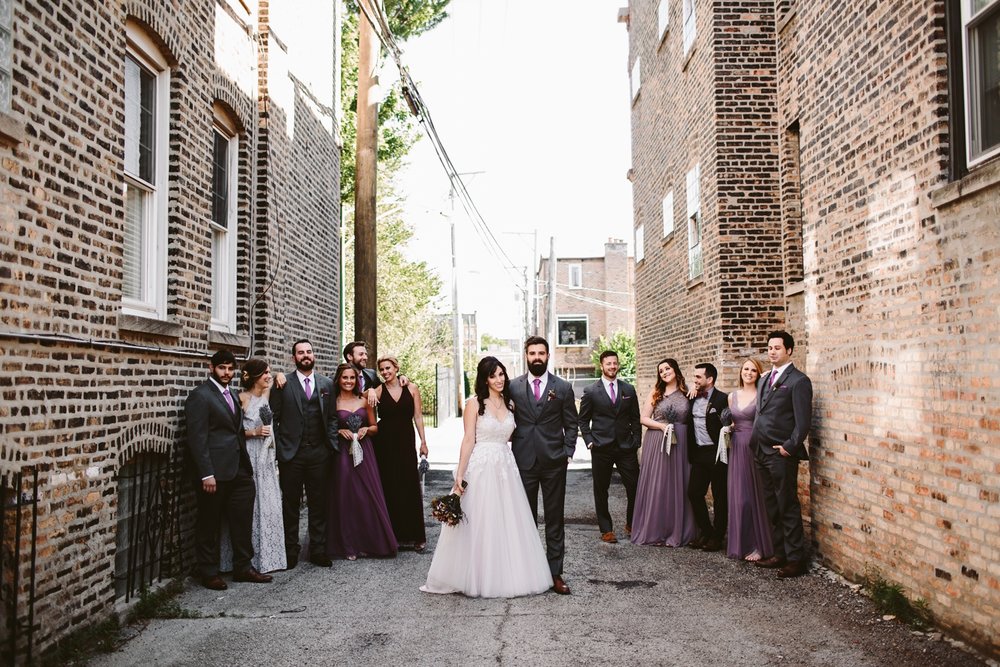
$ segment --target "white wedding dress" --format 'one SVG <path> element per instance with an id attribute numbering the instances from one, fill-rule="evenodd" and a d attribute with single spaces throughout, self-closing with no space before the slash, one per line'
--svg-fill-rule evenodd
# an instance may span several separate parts
<path id="1" fill-rule="evenodd" d="M 461 499 L 464 519 L 456 526 L 443 525 L 423 591 L 431 593 L 462 593 L 471 597 L 514 597 L 544 592 L 552 586 L 552 577 L 536 525 L 533 520 L 517 466 L 508 442 L 514 427 L 513 414 L 509 412 L 500 422 L 487 411 L 477 418 L 475 443 L 464 478 L 468 485 Z"/>

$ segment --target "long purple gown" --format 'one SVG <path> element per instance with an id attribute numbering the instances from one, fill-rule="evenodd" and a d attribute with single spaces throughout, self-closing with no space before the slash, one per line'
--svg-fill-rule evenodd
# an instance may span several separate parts
<path id="1" fill-rule="evenodd" d="M 750 438 L 756 414 L 756 400 L 741 408 L 737 406 L 738 397 L 734 392 L 731 396 L 733 423 L 728 470 L 728 515 L 727 554 L 730 558 L 741 559 L 756 551 L 763 559 L 774 555 L 770 526 L 763 499 L 759 475 L 750 446 Z"/>
<path id="2" fill-rule="evenodd" d="M 385 503 L 373 446 L 369 437 L 360 441 L 363 452 L 363 461 L 355 468 L 350 452 L 350 441 L 340 440 L 340 451 L 332 454 L 329 482 L 329 497 L 327 521 L 327 554 L 333 558 L 366 557 L 395 557 L 398 548 Z M 363 420 L 367 422 L 367 409 L 362 407 L 353 412 L 337 409 L 337 415 L 342 428 L 347 428 L 345 421 L 351 414 L 359 413 Z"/>
<path id="3" fill-rule="evenodd" d="M 697 529 L 692 508 L 687 496 L 690 467 L 688 463 L 686 423 L 690 409 L 689 400 L 679 391 L 675 391 L 660 400 L 653 410 L 652 419 L 662 423 L 673 423 L 677 439 L 668 455 L 661 450 L 663 431 L 648 428 L 643 439 L 639 476 L 631 538 L 633 544 L 683 546 L 695 537 Z"/>

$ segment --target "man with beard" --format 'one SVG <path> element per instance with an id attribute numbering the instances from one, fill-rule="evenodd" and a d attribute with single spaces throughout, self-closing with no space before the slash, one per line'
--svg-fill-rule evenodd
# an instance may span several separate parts
<path id="1" fill-rule="evenodd" d="M 231 352 L 223 350 L 215 353 L 210 360 L 210 378 L 193 390 L 185 402 L 187 441 L 196 473 L 197 504 L 196 543 L 197 571 L 203 585 L 211 590 L 225 590 L 229 586 L 219 577 L 219 529 L 222 516 L 228 520 L 233 550 L 233 582 L 266 583 L 272 581 L 272 576 L 260 574 L 252 565 L 252 522 L 255 494 L 252 466 L 247 451 L 239 397 L 229 387 L 235 371 L 235 357 Z"/>
<path id="2" fill-rule="evenodd" d="M 352 341 L 347 344 L 343 351 L 343 356 L 346 362 L 354 366 L 358 373 L 360 388 L 365 395 L 370 405 L 374 406 L 378 403 L 375 391 L 383 382 L 376 371 L 367 367 L 368 359 L 367 344 L 363 341 Z M 408 379 L 403 374 L 398 374 L 397 378 L 401 387 L 405 387 L 408 383 Z"/>
<path id="3" fill-rule="evenodd" d="M 546 549 L 555 593 L 566 595 L 571 591 L 562 578 L 565 547 L 564 532 L 564 506 L 568 464 L 575 451 L 578 428 L 578 418 L 573 388 L 568 382 L 547 371 L 549 352 L 548 342 L 543 337 L 531 336 L 525 342 L 525 354 L 528 373 L 513 380 L 510 385 L 510 393 L 515 406 L 515 429 L 511 437 L 511 445 L 532 512 L 537 522 L 537 500 L 539 488 L 542 492 L 546 533 Z"/>
<path id="4" fill-rule="evenodd" d="M 304 339 L 295 342 L 291 350 L 296 371 L 287 375 L 283 387 L 274 386 L 270 394 L 269 402 L 273 415 L 273 429 L 279 466 L 286 553 L 288 569 L 295 568 L 300 554 L 299 525 L 301 499 L 304 487 L 308 505 L 309 561 L 320 567 L 328 567 L 333 563 L 326 553 L 326 517 L 327 470 L 330 451 L 338 446 L 327 437 L 327 419 L 333 394 L 332 380 L 313 371 L 315 359 L 311 343 Z"/>

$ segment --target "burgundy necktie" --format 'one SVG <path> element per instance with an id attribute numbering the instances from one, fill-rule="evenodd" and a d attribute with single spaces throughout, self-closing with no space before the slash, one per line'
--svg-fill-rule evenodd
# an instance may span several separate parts
<path id="1" fill-rule="evenodd" d="M 540 400 L 540 388 L 541 380 L 537 378 L 533 380 L 534 388 L 534 396 L 536 401 Z"/>
<path id="2" fill-rule="evenodd" d="M 305 393 L 307 400 L 311 399 L 312 390 L 310 383 L 310 378 L 304 378 L 305 388 Z"/>

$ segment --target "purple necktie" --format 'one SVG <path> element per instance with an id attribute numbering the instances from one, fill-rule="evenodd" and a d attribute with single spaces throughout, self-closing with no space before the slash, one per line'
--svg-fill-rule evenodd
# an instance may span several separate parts
<path id="1" fill-rule="evenodd" d="M 311 399 L 312 391 L 310 383 L 310 378 L 304 378 L 305 388 L 305 393 L 307 400 Z"/>
<path id="2" fill-rule="evenodd" d="M 778 372 L 777 370 L 773 370 L 771 374 L 770 381 L 770 388 L 774 389 L 773 388 L 776 382 L 776 380 L 778 376 Z"/>
<path id="3" fill-rule="evenodd" d="M 534 388 L 534 396 L 536 401 L 540 401 L 540 388 L 541 380 L 537 378 L 533 380 Z"/>
<path id="4" fill-rule="evenodd" d="M 613 383 L 615 382 L 609 383 L 609 391 L 612 404 L 616 402 L 615 383 Z"/>
<path id="5" fill-rule="evenodd" d="M 232 397 L 230 392 L 227 388 L 224 392 L 224 396 L 231 412 L 235 414 L 235 405 Z"/>

